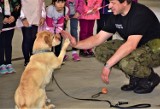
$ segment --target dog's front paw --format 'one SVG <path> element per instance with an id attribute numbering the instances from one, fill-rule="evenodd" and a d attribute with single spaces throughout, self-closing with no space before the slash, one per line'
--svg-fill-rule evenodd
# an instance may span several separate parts
<path id="1" fill-rule="evenodd" d="M 66 46 L 68 46 L 70 44 L 70 40 L 67 38 L 66 37 L 64 44 Z"/>
<path id="2" fill-rule="evenodd" d="M 70 43 L 70 41 L 67 37 L 67 40 L 66 38 L 64 42 L 61 50 L 65 52 L 66 52 L 66 50 Z"/>

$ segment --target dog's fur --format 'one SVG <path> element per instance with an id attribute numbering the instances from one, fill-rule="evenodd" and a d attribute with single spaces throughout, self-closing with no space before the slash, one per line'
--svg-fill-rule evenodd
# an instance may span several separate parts
<path id="1" fill-rule="evenodd" d="M 52 46 L 56 46 L 56 45 L 60 44 L 60 36 L 58 35 L 54 35 L 51 33 L 47 31 L 43 31 L 38 33 L 36 39 L 34 43 L 33 49 L 33 53 L 36 53 L 31 56 L 30 61 L 26 67 L 21 77 L 21 79 L 18 87 L 15 93 L 15 98 L 16 108 L 21 109 L 29 109 L 33 108 L 38 109 L 47 109 L 52 108 L 55 106 L 53 104 L 47 105 L 46 104 L 46 98 L 47 98 L 45 90 L 46 85 L 50 82 L 53 70 L 60 67 L 63 61 L 64 56 L 66 52 L 66 50 L 70 42 L 69 39 L 66 39 L 64 43 L 59 56 L 57 57 L 55 56 L 53 52 L 44 52 L 42 51 L 51 50 Z"/>

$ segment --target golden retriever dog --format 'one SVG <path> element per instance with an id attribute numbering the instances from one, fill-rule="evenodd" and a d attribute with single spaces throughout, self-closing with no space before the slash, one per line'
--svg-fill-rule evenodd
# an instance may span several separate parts
<path id="1" fill-rule="evenodd" d="M 66 53 L 66 50 L 70 43 L 69 39 L 65 39 L 59 56 L 57 58 L 55 55 L 51 50 L 52 46 L 56 46 L 56 45 L 60 44 L 60 36 L 56 34 L 56 35 L 51 33 L 47 31 L 44 31 L 37 33 L 37 36 L 33 46 L 33 54 L 30 59 L 30 61 L 22 74 L 20 82 L 18 88 L 16 89 L 15 96 L 15 101 L 16 105 L 15 108 L 22 109 L 48 109 L 56 107 L 52 104 L 46 105 L 46 100 L 47 98 L 45 90 L 46 85 L 49 83 L 52 76 L 52 72 L 55 71 L 53 70 L 60 67 L 63 61 L 63 59 Z"/>

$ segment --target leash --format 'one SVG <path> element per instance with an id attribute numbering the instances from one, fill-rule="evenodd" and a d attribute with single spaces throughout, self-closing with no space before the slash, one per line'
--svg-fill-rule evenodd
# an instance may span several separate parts
<path id="1" fill-rule="evenodd" d="M 52 73 L 52 83 L 53 81 L 54 80 L 59 89 L 67 96 L 74 99 L 84 101 L 90 101 L 103 102 L 107 102 L 110 106 L 110 108 L 127 109 L 131 108 L 129 109 L 140 108 L 147 108 L 151 107 L 151 104 L 146 103 L 144 104 L 140 104 L 129 106 L 123 107 L 120 105 L 128 104 L 128 102 L 119 101 L 118 103 L 114 105 L 108 100 L 93 99 L 85 99 L 74 97 L 66 93 L 60 86 L 54 76 L 54 73 Z"/>
<path id="2" fill-rule="evenodd" d="M 3 27 L 2 32 L 5 31 L 6 31 L 18 28 L 19 27 L 14 26 L 16 27 L 12 27 L 4 28 Z"/>

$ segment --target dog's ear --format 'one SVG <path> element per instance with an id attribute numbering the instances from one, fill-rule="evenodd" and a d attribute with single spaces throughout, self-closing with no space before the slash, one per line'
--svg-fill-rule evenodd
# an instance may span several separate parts
<path id="1" fill-rule="evenodd" d="M 36 37 L 42 37 L 44 33 L 48 32 L 46 31 L 39 31 L 41 32 L 37 32 Z"/>
<path id="2" fill-rule="evenodd" d="M 49 32 L 45 32 L 47 33 L 43 35 L 45 35 L 44 38 L 45 43 L 49 45 L 49 47 L 52 47 L 52 41 L 53 37 L 52 39 L 53 35 L 53 34 Z"/>

